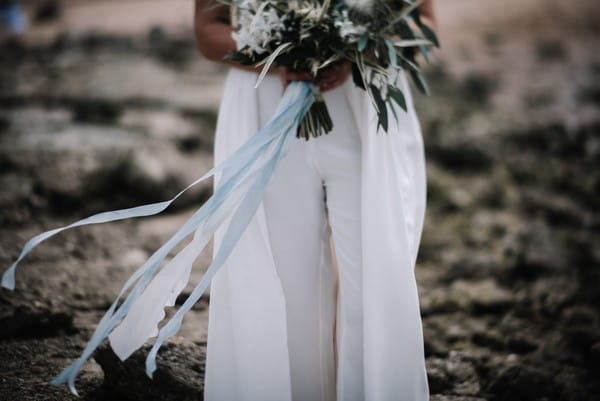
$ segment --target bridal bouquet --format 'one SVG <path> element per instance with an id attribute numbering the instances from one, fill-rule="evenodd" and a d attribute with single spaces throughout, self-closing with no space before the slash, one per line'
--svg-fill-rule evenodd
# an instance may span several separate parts
<path id="1" fill-rule="evenodd" d="M 284 66 L 294 71 L 310 73 L 318 81 L 319 74 L 324 68 L 345 60 L 352 62 L 352 76 L 355 84 L 367 92 L 378 114 L 378 125 L 387 131 L 389 117 L 387 103 L 395 103 L 406 111 L 406 103 L 403 93 L 393 84 L 402 69 L 408 71 L 420 91 L 427 93 L 426 83 L 421 73 L 417 59 L 420 52 L 427 61 L 429 48 L 439 45 L 435 33 L 421 20 L 418 7 L 421 1 L 410 0 L 218 0 L 232 7 L 232 21 L 235 31 L 232 35 L 238 48 L 226 57 L 245 65 L 263 66 L 256 85 L 257 87 L 272 66 Z M 332 123 L 322 97 L 315 88 L 315 101 L 300 125 L 297 136 L 307 138 L 329 132 L 332 128 Z M 391 113 L 396 113 L 394 108 L 390 107 Z"/>

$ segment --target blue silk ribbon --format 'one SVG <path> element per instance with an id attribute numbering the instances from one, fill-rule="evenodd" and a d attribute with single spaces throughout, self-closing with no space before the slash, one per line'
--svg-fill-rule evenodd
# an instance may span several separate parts
<path id="1" fill-rule="evenodd" d="M 146 372 L 150 378 L 156 368 L 155 358 L 160 346 L 180 329 L 183 317 L 202 296 L 217 271 L 224 263 L 255 214 L 263 198 L 269 180 L 290 143 L 289 138 L 294 136 L 302 119 L 314 101 L 313 91 L 309 83 L 296 81 L 290 84 L 286 90 L 275 115 L 264 128 L 250 138 L 226 160 L 189 185 L 170 200 L 126 209 L 99 213 L 66 226 L 42 233 L 28 241 L 17 259 L 2 275 L 2 286 L 13 290 L 15 286 L 15 271 L 18 264 L 33 248 L 43 241 L 67 229 L 80 226 L 154 215 L 163 211 L 187 190 L 217 173 L 222 174 L 213 194 L 172 237 L 153 254 L 127 281 L 99 323 L 81 355 L 51 381 L 53 385 L 67 384 L 72 394 L 77 395 L 75 380 L 84 363 L 124 317 L 158 271 L 162 262 L 173 248 L 194 231 L 201 236 L 212 236 L 222 224 L 228 223 L 221 245 L 216 251 L 211 264 L 202 279 L 179 309 L 160 330 L 156 341 L 146 358 Z M 130 291 L 118 308 L 119 300 Z"/>

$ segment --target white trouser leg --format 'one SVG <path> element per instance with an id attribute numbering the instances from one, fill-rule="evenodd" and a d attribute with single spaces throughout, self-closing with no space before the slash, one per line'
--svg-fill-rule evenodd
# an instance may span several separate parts
<path id="1" fill-rule="evenodd" d="M 290 151 L 281 161 L 268 186 L 263 203 L 274 261 L 285 293 L 292 396 L 293 401 L 335 401 L 334 329 L 335 315 L 335 289 L 332 272 L 326 272 L 321 269 L 322 246 L 327 243 L 327 221 L 325 215 L 324 193 L 322 180 L 308 160 L 308 143 L 303 139 L 291 138 Z M 265 124 L 274 111 L 279 99 L 271 94 L 281 92 L 280 80 L 265 80 L 261 85 L 272 85 L 276 88 L 264 87 L 267 96 L 260 97 L 261 124 Z"/>
<path id="2" fill-rule="evenodd" d="M 363 356 L 362 274 L 361 215 L 361 142 L 351 112 L 342 92 L 338 89 L 324 94 L 334 125 L 334 131 L 312 143 L 315 162 L 325 182 L 328 214 L 331 227 L 339 274 L 339 288 L 337 304 L 337 320 L 336 339 L 338 360 L 337 365 L 337 401 L 364 401 Z"/>
<path id="3" fill-rule="evenodd" d="M 289 153 L 281 161 L 265 194 L 264 207 L 273 255 L 284 291 L 286 302 L 292 395 L 293 401 L 357 401 L 364 398 L 362 351 L 362 321 L 360 213 L 360 140 L 343 92 L 340 88 L 324 94 L 334 123 L 334 131 L 324 136 L 307 140 L 293 138 Z M 334 289 L 325 278 L 328 273 L 321 270 L 321 257 L 327 227 L 326 208 L 332 232 L 339 270 L 339 290 L 337 302 L 336 339 L 332 338 L 335 309 Z M 276 107 L 278 98 L 265 96 L 260 98 L 261 124 L 264 125 Z M 334 340 L 338 350 L 337 370 L 333 352 Z M 261 85 L 280 85 L 278 81 L 266 80 Z M 265 94 L 278 93 L 275 88 L 265 88 Z"/>
<path id="4" fill-rule="evenodd" d="M 322 279 L 321 262 L 321 254 L 326 232 L 326 223 L 321 180 L 305 162 L 305 143 L 298 141 L 282 161 L 269 185 L 264 201 L 264 207 L 274 261 L 283 286 L 286 303 L 288 338 L 292 395 L 293 401 L 332 401 L 334 393 L 333 381 L 335 377 L 335 367 L 333 357 L 333 327 L 335 309 L 334 286 L 328 290 L 321 287 L 327 283 Z"/>

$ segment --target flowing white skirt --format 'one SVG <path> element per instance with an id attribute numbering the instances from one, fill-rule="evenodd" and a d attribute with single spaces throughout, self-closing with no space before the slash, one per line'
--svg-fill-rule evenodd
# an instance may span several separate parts
<path id="1" fill-rule="evenodd" d="M 409 111 L 397 110 L 398 121 L 391 119 L 388 133 L 376 131 L 376 114 L 366 95 L 349 82 L 334 94 L 326 95 L 330 102 L 345 101 L 349 106 L 347 119 L 360 137 L 360 165 L 357 170 L 360 180 L 360 275 L 362 318 L 361 348 L 362 365 L 354 368 L 353 376 L 362 375 L 361 398 L 368 401 L 407 400 L 428 400 L 428 391 L 424 360 L 422 330 L 414 268 L 423 222 L 425 206 L 425 180 L 423 146 L 420 128 L 403 74 L 398 84 L 406 95 Z M 353 399 L 351 393 L 336 391 L 336 378 L 329 367 L 334 363 L 327 353 L 323 360 L 325 367 L 318 373 L 317 392 L 304 392 L 293 383 L 302 383 L 297 367 L 298 341 L 297 325 L 290 324 L 289 307 L 289 285 L 282 276 L 281 256 L 274 256 L 273 225 L 262 206 L 227 261 L 214 278 L 211 287 L 205 393 L 206 401 L 242 400 L 255 401 L 302 401 L 303 394 L 326 401 Z M 215 163 L 223 160 L 259 129 L 269 111 L 282 95 L 278 84 L 265 82 L 258 90 L 253 87 L 257 77 L 255 73 L 232 69 L 227 79 L 216 132 Z M 327 236 L 322 236 L 316 271 L 320 285 L 315 290 L 315 298 L 322 300 L 321 311 L 328 311 L 327 319 L 334 319 L 330 302 L 335 280 Z M 302 216 L 302 211 L 290 208 L 289 212 Z M 215 243 L 219 244 L 223 233 L 217 232 Z M 330 336 L 332 331 L 322 330 L 321 336 Z"/>

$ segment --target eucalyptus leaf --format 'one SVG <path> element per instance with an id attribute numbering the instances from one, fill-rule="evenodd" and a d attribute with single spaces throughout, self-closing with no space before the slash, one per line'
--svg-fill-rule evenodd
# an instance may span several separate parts
<path id="1" fill-rule="evenodd" d="M 367 45 L 369 40 L 369 36 L 368 33 L 364 33 L 360 38 L 357 44 L 357 49 L 359 52 L 363 52 L 365 49 Z"/>
<path id="2" fill-rule="evenodd" d="M 391 64 L 394 68 L 398 68 L 398 59 L 396 51 L 396 49 L 393 44 L 390 40 L 386 39 L 385 42 L 386 45 L 388 50 L 388 54 L 389 60 Z"/>
<path id="3" fill-rule="evenodd" d="M 386 133 L 388 129 L 388 117 L 387 106 L 381 95 L 380 90 L 375 85 L 371 84 L 370 86 L 374 101 L 377 106 L 378 120 L 378 127 L 381 126 Z"/>
<path id="4" fill-rule="evenodd" d="M 392 113 L 394 116 L 395 121 L 398 122 L 398 116 L 396 110 L 395 106 L 394 108 L 393 106 L 391 98 L 389 98 L 385 101 L 390 104 L 390 109 L 392 112 Z"/>
<path id="5" fill-rule="evenodd" d="M 406 112 L 407 110 L 407 106 L 405 97 L 402 91 L 396 87 L 392 85 L 388 85 L 388 93 L 391 99 L 400 107 Z"/>
<path id="6" fill-rule="evenodd" d="M 364 90 L 366 89 L 362 74 L 361 73 L 359 68 L 356 63 L 352 63 L 352 78 L 355 85 L 361 89 Z"/>
<path id="7" fill-rule="evenodd" d="M 404 57 L 401 55 L 400 57 L 403 62 L 410 68 L 411 72 L 420 70 L 418 65 L 413 62 L 405 57 Z"/>
<path id="8" fill-rule="evenodd" d="M 432 42 L 426 39 L 410 39 L 406 40 L 402 40 L 394 42 L 394 46 L 399 47 L 412 47 L 424 45 L 432 45 Z"/>
<path id="9" fill-rule="evenodd" d="M 422 0 L 417 0 L 417 1 L 410 3 L 407 2 L 408 5 L 403 9 L 401 13 L 388 24 L 388 26 L 392 26 L 399 22 L 400 21 L 404 20 L 408 15 L 415 11 L 418 13 L 418 8 L 422 2 Z"/>
<path id="10" fill-rule="evenodd" d="M 341 57 L 337 55 L 333 55 L 335 56 L 332 56 L 328 59 L 319 65 L 318 69 L 322 69 L 327 66 L 337 61 L 341 60 Z"/>
<path id="11" fill-rule="evenodd" d="M 412 71 L 411 69 L 411 76 L 413 80 L 413 81 L 417 87 L 423 94 L 428 95 L 429 93 L 429 89 L 427 84 L 425 80 L 420 71 Z"/>
<path id="12" fill-rule="evenodd" d="M 265 63 L 265 65 L 262 70 L 259 76 L 255 85 L 256 89 L 260 84 L 266 75 L 269 69 L 280 53 L 292 46 L 292 43 L 287 42 L 281 45 L 266 59 L 262 62 L 257 65 Z"/>
<path id="13" fill-rule="evenodd" d="M 424 60 L 429 63 L 430 62 L 429 53 L 428 47 L 424 45 L 420 45 L 422 46 L 419 46 L 420 51 L 423 56 Z"/>
<path id="14" fill-rule="evenodd" d="M 410 27 L 408 23 L 404 20 L 397 22 L 395 26 L 399 27 L 398 28 L 398 32 L 397 32 L 401 38 L 408 39 L 415 39 L 416 37 L 415 33 Z"/>
<path id="15" fill-rule="evenodd" d="M 436 34 L 435 33 L 430 27 L 423 23 L 422 22 L 419 26 L 425 37 L 437 47 L 440 48 L 440 44 Z"/>
<path id="16" fill-rule="evenodd" d="M 373 99 L 373 95 L 371 90 L 371 86 L 367 85 L 369 80 L 367 77 L 367 73 L 364 58 L 361 53 L 358 53 L 356 59 L 356 64 L 359 69 L 360 73 L 361 78 L 362 77 L 364 85 L 364 88 L 367 92 L 371 99 Z"/>

